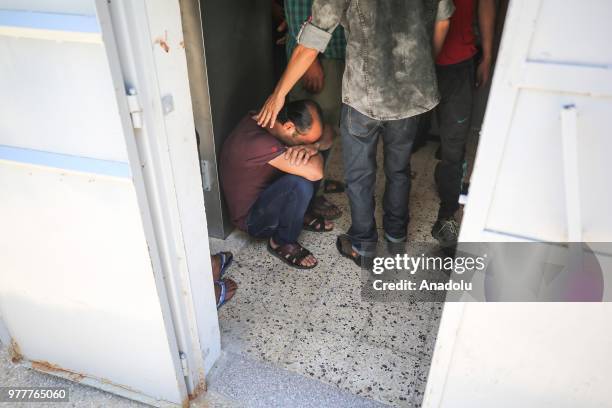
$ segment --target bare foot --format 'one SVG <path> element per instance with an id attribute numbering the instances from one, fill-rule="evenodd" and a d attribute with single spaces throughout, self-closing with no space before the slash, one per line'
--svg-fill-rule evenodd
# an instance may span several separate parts
<path id="1" fill-rule="evenodd" d="M 211 255 L 212 272 L 214 281 L 218 281 L 220 279 L 221 271 L 221 257 L 217 254 L 212 256 Z"/>

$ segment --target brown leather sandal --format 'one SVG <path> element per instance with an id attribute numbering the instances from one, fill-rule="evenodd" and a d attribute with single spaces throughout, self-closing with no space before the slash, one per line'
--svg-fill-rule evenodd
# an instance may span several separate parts
<path id="1" fill-rule="evenodd" d="M 306 213 L 303 228 L 305 230 L 315 232 L 329 232 L 333 230 L 333 226 L 327 230 L 326 225 L 326 221 L 323 217 Z"/>
<path id="2" fill-rule="evenodd" d="M 267 248 L 270 253 L 288 265 L 300 269 L 311 269 L 318 265 L 318 260 L 313 266 L 305 266 L 300 263 L 308 256 L 313 254 L 298 243 L 281 245 L 276 248 L 272 248 L 270 241 L 268 241 Z"/>
<path id="3" fill-rule="evenodd" d="M 342 216 L 342 210 L 337 206 L 329 201 L 323 196 L 316 196 L 313 201 L 310 209 L 310 213 L 315 216 L 321 217 L 327 220 L 334 220 Z"/>

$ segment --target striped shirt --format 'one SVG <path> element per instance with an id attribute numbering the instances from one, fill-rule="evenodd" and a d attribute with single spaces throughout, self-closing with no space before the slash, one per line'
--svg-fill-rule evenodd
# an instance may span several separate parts
<path id="1" fill-rule="evenodd" d="M 284 0 L 285 17 L 288 25 L 288 32 L 286 46 L 287 57 L 289 58 L 297 44 L 297 37 L 302 26 L 311 16 L 312 0 Z M 332 37 L 323 55 L 325 58 L 336 59 L 340 59 L 344 60 L 345 54 L 346 42 L 343 27 L 339 25 L 332 34 Z"/>

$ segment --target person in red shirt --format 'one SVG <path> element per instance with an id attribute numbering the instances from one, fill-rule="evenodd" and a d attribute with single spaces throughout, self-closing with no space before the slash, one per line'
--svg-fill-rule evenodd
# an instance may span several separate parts
<path id="1" fill-rule="evenodd" d="M 495 0 L 454 0 L 455 12 L 450 19 L 450 28 L 441 51 L 436 60 L 436 72 L 441 100 L 435 111 L 440 133 L 441 153 L 441 161 L 436 165 L 435 178 L 440 198 L 438 218 L 432 229 L 432 235 L 444 246 L 451 246 L 457 243 L 459 227 L 454 217 L 455 212 L 460 208 L 458 203 L 463 175 L 463 166 L 466 142 L 469 132 L 474 87 L 481 87 L 489 81 L 492 61 L 495 14 Z M 476 40 L 473 24 L 476 7 L 478 11 L 478 20 L 482 51 L 482 56 L 474 72 L 474 58 L 477 53 Z"/>

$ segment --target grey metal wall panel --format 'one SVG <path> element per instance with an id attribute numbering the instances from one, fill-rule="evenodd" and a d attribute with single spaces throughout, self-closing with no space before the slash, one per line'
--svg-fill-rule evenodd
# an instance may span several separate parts
<path id="1" fill-rule="evenodd" d="M 233 230 L 220 188 L 217 158 L 224 140 L 241 118 L 251 109 L 255 109 L 262 105 L 274 86 L 273 75 L 271 3 L 267 0 L 180 0 L 189 69 L 189 76 L 196 127 L 199 134 L 201 159 L 208 161 L 210 172 L 210 190 L 204 192 L 209 234 L 214 237 L 224 238 Z"/>

